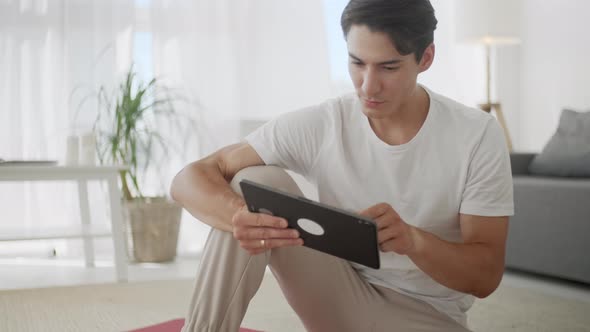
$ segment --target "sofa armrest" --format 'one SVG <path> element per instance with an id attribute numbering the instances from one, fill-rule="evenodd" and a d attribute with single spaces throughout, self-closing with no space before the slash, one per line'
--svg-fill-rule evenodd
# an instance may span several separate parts
<path id="1" fill-rule="evenodd" d="M 529 175 L 528 167 L 532 160 L 536 155 L 536 153 L 510 153 L 511 166 L 513 175 Z"/>

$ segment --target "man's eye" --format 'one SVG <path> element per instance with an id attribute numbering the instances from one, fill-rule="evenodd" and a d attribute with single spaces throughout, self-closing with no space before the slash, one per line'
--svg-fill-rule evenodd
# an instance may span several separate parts
<path id="1" fill-rule="evenodd" d="M 386 70 L 389 71 L 395 71 L 399 69 L 399 67 L 382 67 Z"/>
<path id="2" fill-rule="evenodd" d="M 363 63 L 361 62 L 356 61 L 352 61 L 351 63 L 358 66 L 363 65 Z"/>

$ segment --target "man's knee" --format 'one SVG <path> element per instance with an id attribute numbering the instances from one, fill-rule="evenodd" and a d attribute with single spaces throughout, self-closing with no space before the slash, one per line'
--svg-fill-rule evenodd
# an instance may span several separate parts
<path id="1" fill-rule="evenodd" d="M 258 183 L 283 191 L 296 195 L 302 195 L 302 192 L 291 176 L 282 168 L 275 166 L 252 166 L 240 170 L 234 177 L 230 183 L 231 188 L 237 193 L 242 196 L 242 192 L 239 183 L 241 180 L 246 179 Z"/>

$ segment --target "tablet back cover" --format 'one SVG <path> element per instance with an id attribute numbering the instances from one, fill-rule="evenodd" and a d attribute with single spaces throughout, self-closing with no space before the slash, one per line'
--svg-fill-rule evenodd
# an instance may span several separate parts
<path id="1" fill-rule="evenodd" d="M 344 210 L 332 207 L 265 186 L 248 180 L 241 180 L 240 185 L 250 212 L 255 212 L 269 213 L 286 219 L 290 227 L 298 230 L 305 246 L 342 258 L 373 268 L 378 269 L 380 265 L 376 224 L 372 220 L 348 212 Z M 321 229 L 315 227 L 307 227 L 310 223 L 305 220 L 310 220 L 320 225 Z M 316 230 L 314 235 L 306 230 Z M 319 234 L 323 228 L 323 234 Z"/>

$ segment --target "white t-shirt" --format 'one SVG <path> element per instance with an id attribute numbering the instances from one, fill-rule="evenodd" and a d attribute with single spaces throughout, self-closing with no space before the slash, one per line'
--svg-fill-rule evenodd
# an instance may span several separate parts
<path id="1" fill-rule="evenodd" d="M 462 242 L 458 213 L 485 216 L 513 216 L 513 196 L 510 160 L 502 129 L 492 115 L 477 109 L 469 108 L 426 89 L 430 98 L 430 108 L 423 126 L 412 140 L 402 145 L 391 146 L 380 140 L 373 131 L 356 95 L 352 94 L 329 100 L 321 104 L 281 115 L 246 137 L 246 141 L 254 148 L 267 165 L 275 165 L 297 172 L 317 186 L 320 202 L 357 212 L 380 202 L 388 202 L 406 223 L 413 225 L 451 242 Z M 381 252 L 381 269 L 376 270 L 352 263 L 354 267 L 368 282 L 387 287 L 424 301 L 466 326 L 466 312 L 472 305 L 474 297 L 443 286 L 421 271 L 407 256 Z"/>

